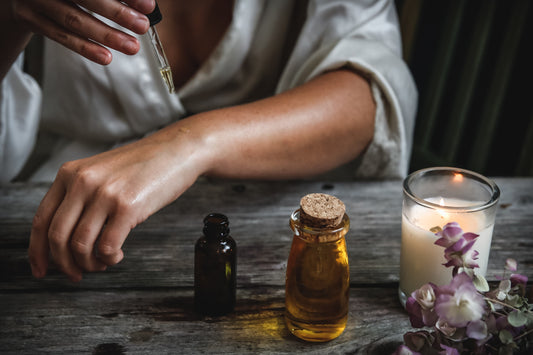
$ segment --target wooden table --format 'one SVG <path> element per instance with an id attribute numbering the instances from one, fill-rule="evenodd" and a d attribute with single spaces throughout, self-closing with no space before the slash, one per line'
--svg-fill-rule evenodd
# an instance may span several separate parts
<path id="1" fill-rule="evenodd" d="M 70 283 L 63 275 L 53 271 L 43 280 L 31 278 L 26 252 L 32 217 L 48 186 L 16 184 L 0 187 L 0 353 L 107 354 L 164 353 L 338 353 L 383 354 L 392 352 L 402 340 L 402 335 L 411 328 L 406 314 L 399 303 L 397 294 L 399 267 L 401 207 L 401 181 L 371 182 L 203 182 L 196 184 L 176 202 L 153 216 L 133 230 L 125 245 L 125 260 L 102 273 L 87 274 L 79 284 Z M 292 237 L 288 224 L 289 214 L 298 207 L 299 199 L 309 192 L 325 192 L 339 197 L 345 202 L 352 224 L 347 237 L 351 277 L 350 310 L 348 326 L 340 337 L 328 343 L 312 344 L 299 341 L 284 326 L 284 274 Z M 193 313 L 193 246 L 201 233 L 203 216 L 216 211 L 226 214 L 230 219 L 232 235 L 238 243 L 238 276 L 237 305 L 234 313 L 218 318 L 202 317 Z M 533 178 L 495 178 L 502 191 L 498 211 L 487 278 L 492 281 L 501 271 L 507 257 L 518 260 L 520 273 L 533 277 Z"/>

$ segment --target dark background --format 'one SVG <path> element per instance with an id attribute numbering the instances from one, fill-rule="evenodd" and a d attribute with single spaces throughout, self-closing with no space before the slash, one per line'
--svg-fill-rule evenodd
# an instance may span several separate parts
<path id="1" fill-rule="evenodd" d="M 533 2 L 529 0 L 396 0 L 401 25 L 404 48 L 404 57 L 414 76 L 419 92 L 419 103 L 410 171 L 430 166 L 443 165 L 466 168 L 489 176 L 533 176 L 533 98 L 531 84 L 533 78 L 532 35 Z"/>

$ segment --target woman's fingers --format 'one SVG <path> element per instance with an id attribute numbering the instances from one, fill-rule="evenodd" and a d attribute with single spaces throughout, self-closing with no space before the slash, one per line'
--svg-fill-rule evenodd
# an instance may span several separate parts
<path id="1" fill-rule="evenodd" d="M 28 252 L 29 259 L 33 276 L 39 278 L 44 277 L 48 268 L 49 250 L 48 232 L 51 221 L 58 206 L 60 205 L 65 193 L 62 185 L 56 182 L 51 187 L 41 202 L 33 219 Z"/>
<path id="2" fill-rule="evenodd" d="M 60 169 L 51 190 L 43 200 L 39 209 L 30 244 L 30 253 L 35 276 L 45 276 L 40 270 L 46 270 L 47 264 L 41 260 L 49 253 L 59 268 L 73 281 L 81 280 L 83 271 L 103 271 L 108 266 L 117 264 L 123 257 L 122 246 L 132 228 L 137 224 L 139 211 L 135 201 L 136 194 L 124 193 L 131 190 L 123 185 L 130 180 L 117 179 L 112 170 L 103 172 L 98 157 L 65 163 Z M 64 190 L 58 187 L 65 186 Z M 88 163 L 94 160 L 94 164 Z"/>
<path id="3" fill-rule="evenodd" d="M 70 241 L 70 249 L 77 265 L 83 270 L 92 272 L 97 271 L 104 271 L 107 266 L 96 257 L 95 245 L 107 218 L 107 210 L 103 208 L 101 205 L 93 203 L 85 210 L 78 223 Z"/>
<path id="4" fill-rule="evenodd" d="M 143 34 L 149 29 L 149 22 L 145 14 L 150 12 L 154 8 L 149 5 L 150 1 L 131 1 L 129 6 L 124 3 L 118 1 L 100 0 L 76 0 L 75 2 L 79 5 L 88 10 L 98 14 L 110 20 L 127 29 L 139 34 Z M 148 12 L 139 11 L 138 8 L 145 10 L 148 9 Z"/>
<path id="5" fill-rule="evenodd" d="M 19 0 L 14 7 L 15 16 L 28 27 L 31 31 L 42 34 L 89 59 L 97 63 L 105 65 L 110 63 L 112 59 L 112 53 L 106 48 L 111 48 L 129 55 L 137 53 L 140 47 L 138 40 L 134 37 L 101 21 L 88 11 L 91 11 L 102 16 L 135 33 L 142 34 L 148 30 L 149 22 L 144 13 L 149 13 L 156 4 L 151 0 L 131 0 L 127 1 L 105 0 L 78 0 L 74 1 L 60 0 Z"/>
<path id="6" fill-rule="evenodd" d="M 81 280 L 82 271 L 100 271 L 121 261 L 124 256 L 122 249 L 123 244 L 131 230 L 153 213 L 174 199 L 193 183 L 198 175 L 193 165 L 178 165 L 182 160 L 173 153 L 167 154 L 161 142 L 161 135 L 154 134 L 148 138 L 101 154 L 63 164 L 49 192 L 41 202 L 32 231 L 29 254 L 35 276 L 42 277 L 46 271 L 49 252 L 60 269 L 74 281 Z M 174 188 L 170 182 L 182 182 Z M 177 165 L 182 168 L 175 172 Z"/>
<path id="7" fill-rule="evenodd" d="M 67 192 L 62 202 L 56 210 L 49 227 L 48 236 L 50 252 L 54 261 L 65 274 L 73 281 L 77 281 L 81 280 L 82 272 L 75 261 L 70 246 L 70 242 L 72 234 L 84 209 L 84 196 L 77 196 L 73 193 Z"/>
<path id="8" fill-rule="evenodd" d="M 155 8 L 155 4 L 156 4 L 155 0 L 124 0 L 126 1 L 121 1 L 124 3 L 140 12 L 144 14 L 148 14 L 152 12 Z"/>
<path id="9" fill-rule="evenodd" d="M 140 49 L 138 40 L 132 36 L 109 26 L 71 2 L 52 1 L 42 8 L 42 14 L 48 18 L 56 28 L 50 30 L 48 36 L 52 39 L 57 41 L 80 53 L 83 47 L 77 45 L 76 37 L 84 40 L 88 40 L 99 44 L 122 52 L 126 54 L 134 54 Z M 128 8 L 128 12 L 133 12 L 144 21 L 144 27 L 148 30 L 149 24 L 146 16 Z M 110 3 L 120 4 L 120 2 L 114 1 Z M 121 8 L 127 8 L 124 4 Z M 129 16 L 122 15 L 122 18 Z"/>
<path id="10" fill-rule="evenodd" d="M 74 33 L 67 31 L 49 18 L 37 13 L 30 13 L 26 19 L 30 22 L 28 25 L 33 32 L 41 34 L 59 43 L 69 49 L 98 64 L 105 65 L 109 64 L 112 59 L 112 53 L 106 48 L 97 43 L 81 37 Z"/>
<path id="11" fill-rule="evenodd" d="M 129 222 L 128 217 L 117 215 L 110 219 L 101 234 L 97 247 L 97 256 L 106 265 L 111 266 L 120 262 L 124 256 L 122 249 L 123 244 L 132 228 L 133 228 Z"/>

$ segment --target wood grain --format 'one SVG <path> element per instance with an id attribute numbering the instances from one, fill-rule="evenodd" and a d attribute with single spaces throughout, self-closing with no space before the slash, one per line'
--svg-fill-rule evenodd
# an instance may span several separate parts
<path id="1" fill-rule="evenodd" d="M 33 215 L 48 185 L 9 184 L 0 188 L 0 353 L 158 353 L 349 353 L 372 354 L 390 353 L 401 341 L 402 334 L 411 329 L 406 315 L 398 302 L 397 294 L 399 263 L 402 189 L 400 181 L 356 182 L 264 182 L 200 181 L 175 202 L 154 215 L 133 230 L 125 244 L 125 261 L 103 273 L 86 274 L 81 283 L 73 284 L 53 269 L 45 279 L 36 280 L 31 277 L 26 252 Z M 344 202 L 351 221 L 351 228 L 347 236 L 351 282 L 350 319 L 347 329 L 337 340 L 323 344 L 308 344 L 297 340 L 288 333 L 283 322 L 285 268 L 292 238 L 288 222 L 290 214 L 298 207 L 301 197 L 311 192 L 323 192 L 338 197 Z M 193 245 L 201 233 L 203 217 L 212 211 L 228 215 L 232 235 L 238 246 L 237 275 L 237 305 L 234 314 L 220 318 L 202 318 L 192 312 L 193 261 Z M 501 272 L 506 258 L 513 256 L 518 262 L 520 272 L 533 278 L 533 178 L 496 178 L 502 194 L 498 209 L 487 278 L 494 281 Z"/>

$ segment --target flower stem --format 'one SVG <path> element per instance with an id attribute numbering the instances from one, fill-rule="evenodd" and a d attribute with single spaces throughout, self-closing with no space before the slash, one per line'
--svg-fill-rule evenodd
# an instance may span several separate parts
<path id="1" fill-rule="evenodd" d="M 487 297 L 484 297 L 485 300 L 488 301 L 502 305 L 502 306 L 510 308 L 517 311 L 521 311 L 521 310 L 506 303 L 498 300 Z"/>
<path id="2" fill-rule="evenodd" d="M 496 352 L 498 351 L 498 348 L 495 347 L 489 344 L 485 344 L 486 347 Z"/>
<path id="3" fill-rule="evenodd" d="M 527 334 L 533 333 L 533 329 L 529 329 L 529 330 L 515 337 L 514 340 L 518 340 L 523 337 L 529 335 Z"/>

